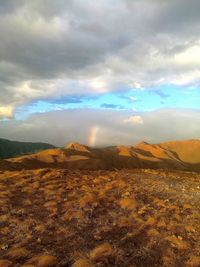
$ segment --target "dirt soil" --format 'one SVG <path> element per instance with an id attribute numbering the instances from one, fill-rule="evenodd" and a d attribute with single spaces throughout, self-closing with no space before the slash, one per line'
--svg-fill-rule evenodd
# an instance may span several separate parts
<path id="1" fill-rule="evenodd" d="M 126 267 L 177 266 L 196 267 L 200 266 L 200 174 L 185 172 L 174 172 L 158 170 L 135 170 L 93 171 L 60 170 L 50 169 L 40 169 L 38 170 L 8 171 L 0 171 L 0 267 L 16 267 L 20 266 L 33 267 L 63 266 L 86 267 L 104 267 L 111 266 Z"/>

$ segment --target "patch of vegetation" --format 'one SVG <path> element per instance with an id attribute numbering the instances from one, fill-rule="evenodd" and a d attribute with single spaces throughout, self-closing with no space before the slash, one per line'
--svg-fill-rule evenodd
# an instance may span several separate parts
<path id="1" fill-rule="evenodd" d="M 39 170 L 7 171 L 0 171 L 0 267 L 46 267 L 50 266 L 59 267 L 69 266 L 78 267 L 100 267 L 117 266 L 124 267 L 175 266 L 196 267 L 200 266 L 200 190 L 199 185 L 200 175 L 196 173 L 182 172 L 173 172 L 156 170 L 85 171 L 56 169 L 37 169 Z"/>
<path id="2" fill-rule="evenodd" d="M 54 146 L 49 144 L 43 143 L 38 143 L 24 142 L 12 141 L 5 139 L 0 138 L 0 159 L 3 159 L 10 158 L 26 154 L 29 154 L 38 152 L 42 150 L 53 148 L 55 148 Z"/>

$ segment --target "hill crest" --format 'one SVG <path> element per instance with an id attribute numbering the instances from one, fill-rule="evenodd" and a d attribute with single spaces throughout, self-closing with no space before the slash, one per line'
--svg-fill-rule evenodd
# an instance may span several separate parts
<path id="1" fill-rule="evenodd" d="M 130 168 L 175 169 L 193 171 L 200 171 L 200 140 L 185 140 L 183 141 L 174 141 L 157 144 L 151 144 L 143 141 L 135 146 L 124 146 L 122 145 L 104 148 L 93 148 L 74 142 L 70 143 L 63 148 L 53 148 L 29 155 L 25 155 L 13 159 L 9 159 L 1 165 L 6 166 L 7 161 L 9 167 L 30 169 L 47 167 L 56 168 L 83 169 L 93 170 L 96 169 Z"/>
<path id="2" fill-rule="evenodd" d="M 37 142 L 26 142 L 14 141 L 2 138 L 0 138 L 0 159 L 4 159 L 14 157 L 23 155 L 28 154 L 34 153 L 39 151 L 52 148 L 54 149 L 56 147 L 52 145 L 47 143 Z"/>
<path id="3" fill-rule="evenodd" d="M 90 152 L 90 148 L 88 146 L 81 144 L 77 142 L 72 142 L 70 143 L 69 143 L 63 148 L 68 149 L 69 149 L 81 152 Z"/>

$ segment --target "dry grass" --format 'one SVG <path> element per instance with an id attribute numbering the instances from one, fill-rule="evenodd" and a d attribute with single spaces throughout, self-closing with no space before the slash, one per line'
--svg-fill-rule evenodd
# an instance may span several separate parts
<path id="1" fill-rule="evenodd" d="M 0 267 L 46 267 L 50 266 L 59 267 L 106 267 L 110 266 L 131 267 L 161 266 L 170 267 L 200 267 L 200 191 L 199 186 L 200 174 L 191 173 L 147 170 L 95 171 L 84 171 L 44 169 L 41 170 L 0 172 Z"/>
<path id="2" fill-rule="evenodd" d="M 84 259 L 79 259 L 76 261 L 75 262 L 72 266 L 73 267 L 96 267 L 91 263 L 92 262 L 87 259 L 83 258 Z"/>
<path id="3" fill-rule="evenodd" d="M 114 252 L 114 250 L 112 246 L 108 243 L 103 243 L 105 244 L 102 244 L 93 249 L 90 253 L 90 257 L 92 261 L 99 262 L 97 261 L 102 261 L 113 256 Z"/>
<path id="4" fill-rule="evenodd" d="M 5 260 L 0 260 L 0 267 L 11 267 L 12 263 L 11 261 Z"/>

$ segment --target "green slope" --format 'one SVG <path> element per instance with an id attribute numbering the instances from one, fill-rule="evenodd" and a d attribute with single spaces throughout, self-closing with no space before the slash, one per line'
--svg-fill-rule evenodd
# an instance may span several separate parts
<path id="1" fill-rule="evenodd" d="M 5 139 L 0 138 L 0 159 L 4 159 L 22 155 L 27 154 L 34 153 L 43 150 L 51 148 L 55 148 L 54 146 L 49 144 L 43 143 L 22 142 L 16 141 L 12 141 Z"/>

